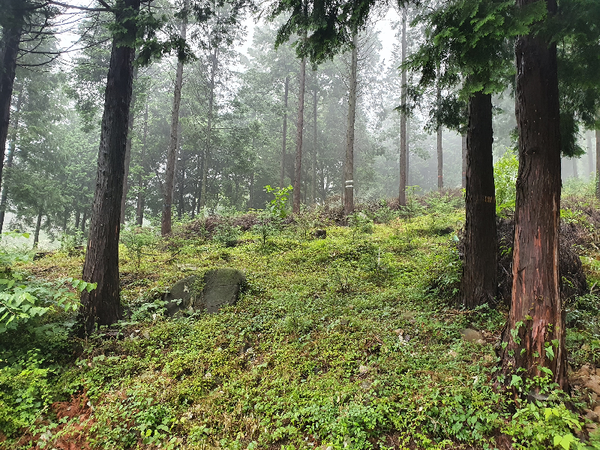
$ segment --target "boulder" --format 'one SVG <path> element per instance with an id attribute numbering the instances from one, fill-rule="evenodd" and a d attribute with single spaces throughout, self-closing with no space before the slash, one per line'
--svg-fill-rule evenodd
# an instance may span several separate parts
<path id="1" fill-rule="evenodd" d="M 230 268 L 223 268 L 207 271 L 204 276 L 204 286 L 201 298 L 201 307 L 209 313 L 216 313 L 222 306 L 230 306 L 236 304 L 239 298 L 239 295 L 246 282 L 244 273 L 238 270 Z"/>
<path id="2" fill-rule="evenodd" d="M 164 296 L 164 300 L 168 302 L 166 306 L 167 312 L 169 316 L 173 316 L 180 311 L 185 310 L 193 310 L 201 292 L 198 285 L 198 278 L 196 274 L 176 282 Z"/>
<path id="3" fill-rule="evenodd" d="M 461 333 L 463 340 L 467 341 L 468 342 L 480 344 L 484 344 L 485 342 L 483 338 L 483 335 L 478 331 L 471 329 L 468 328 L 463 330 L 462 329 Z"/>
<path id="4" fill-rule="evenodd" d="M 204 274 L 203 278 L 193 275 L 177 282 L 163 298 L 168 302 L 166 306 L 168 315 L 172 316 L 183 310 L 192 310 L 205 311 L 209 313 L 216 313 L 224 306 L 230 306 L 237 303 L 241 291 L 245 285 L 245 275 L 240 271 L 230 268 L 212 269 Z"/>

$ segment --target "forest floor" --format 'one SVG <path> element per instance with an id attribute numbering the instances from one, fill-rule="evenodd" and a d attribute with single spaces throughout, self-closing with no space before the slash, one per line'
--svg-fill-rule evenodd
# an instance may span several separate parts
<path id="1" fill-rule="evenodd" d="M 128 318 L 85 341 L 77 341 L 57 329 L 43 336 L 31 330 L 12 334 L 0 344 L 0 448 L 91 449 L 350 449 L 386 448 L 419 449 L 600 448 L 591 411 L 598 402 L 589 381 L 600 364 L 600 227 L 592 200 L 566 199 L 563 220 L 583 237 L 573 244 L 582 259 L 589 288 L 588 293 L 568 299 L 566 309 L 569 364 L 577 379 L 569 398 L 546 380 L 536 380 L 542 392 L 530 397 L 530 387 L 514 380 L 512 391 L 496 388 L 500 338 L 506 319 L 505 305 L 485 305 L 471 312 L 457 306 L 461 265 L 458 242 L 464 219 L 461 196 L 433 195 L 414 205 L 403 215 L 385 205 L 365 209 L 343 227 L 341 216 L 330 211 L 308 212 L 275 228 L 255 218 L 219 218 L 182 224 L 170 240 L 155 240 L 150 232 L 126 230 L 121 255 L 122 295 Z M 216 314 L 195 313 L 168 319 L 162 297 L 172 284 L 188 275 L 224 266 L 244 271 L 248 284 L 237 304 Z M 47 280 L 80 276 L 83 258 L 76 248 L 65 248 L 18 267 L 24 276 Z M 479 339 L 466 339 L 470 329 L 479 332 Z M 326 230 L 326 238 L 315 238 L 316 229 Z M 53 318 L 69 325 L 72 316 Z"/>

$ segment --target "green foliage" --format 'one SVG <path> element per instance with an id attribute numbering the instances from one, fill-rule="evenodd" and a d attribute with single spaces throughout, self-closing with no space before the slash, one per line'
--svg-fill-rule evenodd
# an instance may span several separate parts
<path id="1" fill-rule="evenodd" d="M 219 243 L 225 247 L 235 247 L 239 242 L 241 235 L 241 227 L 233 225 L 229 223 L 223 223 L 217 227 L 213 235 L 213 240 Z"/>
<path id="2" fill-rule="evenodd" d="M 153 229 L 146 227 L 130 226 L 121 231 L 120 236 L 121 241 L 135 260 L 136 269 L 139 273 L 142 258 L 147 251 L 155 246 L 158 241 L 158 237 L 156 233 Z"/>
<path id="3" fill-rule="evenodd" d="M 496 195 L 496 208 L 497 214 L 501 215 L 507 212 L 514 211 L 516 198 L 516 182 L 519 164 L 517 155 L 508 149 L 494 165 L 494 176 Z"/>
<path id="4" fill-rule="evenodd" d="M 526 403 L 517 410 L 512 419 L 502 430 L 505 434 L 512 436 L 514 449 L 545 450 L 549 448 L 556 448 L 564 450 L 575 449 L 584 449 L 585 446 L 574 434 L 582 430 L 582 424 L 577 416 L 565 406 L 563 402 L 553 405 L 546 405 L 538 401 Z"/>
<path id="5" fill-rule="evenodd" d="M 12 437 L 19 429 L 31 426 L 38 418 L 41 412 L 52 403 L 55 389 L 51 380 L 53 370 L 44 366 L 45 359 L 40 355 L 38 350 L 31 350 L 16 361 L 7 365 L 7 361 L 0 360 L 0 432 Z"/>
<path id="6" fill-rule="evenodd" d="M 280 219 L 284 219 L 288 214 L 288 201 L 290 196 L 293 189 L 291 185 L 280 189 L 274 188 L 267 184 L 264 189 L 268 193 L 273 194 L 275 198 L 268 203 L 266 209 L 272 217 L 276 217 Z"/>
<path id="7" fill-rule="evenodd" d="M 353 236 L 356 237 L 361 234 L 372 234 L 374 230 L 373 220 L 368 217 L 364 212 L 355 212 L 348 217 L 348 221 L 351 228 L 353 232 Z"/>

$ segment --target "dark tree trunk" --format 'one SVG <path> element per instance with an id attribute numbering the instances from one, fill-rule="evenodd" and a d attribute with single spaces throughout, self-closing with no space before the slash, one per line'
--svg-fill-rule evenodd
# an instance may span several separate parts
<path id="1" fill-rule="evenodd" d="M 211 153 L 212 130 L 215 92 L 215 85 L 218 66 L 219 48 L 215 47 L 211 56 L 211 69 L 209 89 L 209 104 L 207 122 L 207 133 L 206 142 L 203 154 L 202 163 L 202 175 L 201 192 L 199 205 L 199 209 L 206 206 L 208 171 L 209 164 L 208 163 Z"/>
<path id="2" fill-rule="evenodd" d="M 10 174 L 10 169 L 13 164 L 16 147 L 16 142 L 18 138 L 19 122 L 24 90 L 23 86 L 19 93 L 15 112 L 13 132 L 11 137 L 9 150 L 7 155 L 6 168 L 2 185 L 2 192 L 0 200 L 0 234 L 3 231 L 8 197 Z"/>
<path id="3" fill-rule="evenodd" d="M 406 113 L 404 110 L 401 112 L 400 135 L 399 177 L 399 194 L 398 201 L 400 206 L 406 206 L 406 191 L 408 172 L 407 166 L 408 164 L 407 126 L 407 120 Z M 401 52 L 401 59 L 403 65 L 406 58 L 407 44 L 406 33 L 407 11 L 406 7 L 404 7 L 402 15 L 402 29 Z M 407 82 L 406 69 L 403 69 L 401 75 L 401 83 L 402 87 L 401 96 L 401 106 L 405 109 L 407 96 L 406 94 Z"/>
<path id="4" fill-rule="evenodd" d="M 81 222 L 81 231 L 84 236 L 86 231 L 87 215 L 87 211 L 84 211 L 83 216 Z"/>
<path id="5" fill-rule="evenodd" d="M 283 122 L 282 153 L 281 160 L 280 183 L 280 188 L 284 188 L 285 175 L 286 155 L 287 133 L 287 115 L 288 109 L 289 87 L 289 76 L 286 76 L 285 80 L 284 91 L 284 101 Z"/>
<path id="6" fill-rule="evenodd" d="M 38 247 L 39 243 L 39 238 L 41 229 L 43 214 L 43 209 L 41 209 L 38 213 L 34 235 L 33 248 L 35 249 Z"/>
<path id="7" fill-rule="evenodd" d="M 467 135 L 463 133 L 462 138 L 462 181 L 461 185 L 463 189 L 466 189 L 466 183 L 467 161 Z"/>
<path id="8" fill-rule="evenodd" d="M 145 188 L 144 177 L 142 171 L 138 175 L 138 193 L 136 209 L 136 223 L 138 226 L 142 226 L 144 217 L 145 201 Z M 145 159 L 147 142 L 148 130 L 148 102 L 146 101 L 144 116 L 144 128 L 142 140 L 141 155 L 142 166 Z"/>
<path id="9" fill-rule="evenodd" d="M 478 92 L 469 99 L 469 121 L 467 139 L 466 200 L 466 217 L 464 241 L 464 268 L 461 288 L 464 306 L 470 308 L 493 302 L 497 288 L 497 246 L 495 193 L 492 146 L 493 140 L 491 95 Z"/>
<path id="10" fill-rule="evenodd" d="M 179 142 L 179 113 L 181 101 L 181 94 L 183 79 L 183 63 L 180 59 L 177 63 L 173 103 L 171 122 L 170 143 L 167 158 L 163 197 L 163 205 L 161 225 L 161 235 L 164 236 L 171 234 L 172 228 L 172 208 L 176 165 Z M 181 38 L 185 40 L 187 29 L 187 19 L 184 18 L 181 25 Z M 187 0 L 183 7 L 187 9 Z"/>
<path id="11" fill-rule="evenodd" d="M 318 87 L 316 77 L 316 71 L 315 74 L 315 88 L 313 91 L 313 137 L 312 173 L 311 186 L 311 192 L 312 202 L 316 204 L 316 197 L 317 159 L 318 155 L 317 142 L 317 115 L 318 95 L 317 97 Z"/>
<path id="12" fill-rule="evenodd" d="M 519 135 L 519 170 L 518 174 L 515 216 L 515 236 L 513 252 L 513 280 L 511 306 L 505 339 L 507 346 L 503 352 L 503 372 L 508 375 L 520 369 L 524 377 L 546 376 L 541 368 L 551 369 L 552 380 L 565 390 L 567 386 L 566 369 L 565 334 L 561 299 L 559 293 L 559 267 L 558 263 L 560 194 L 561 184 L 560 161 L 559 105 L 556 44 L 552 44 L 542 38 L 531 36 L 518 37 L 516 49 L 517 68 L 516 89 L 516 112 Z M 556 13 L 556 0 L 545 0 L 550 16 Z M 517 4 L 523 8 L 536 0 L 518 0 Z"/>
<path id="13" fill-rule="evenodd" d="M 118 246 L 120 227 L 120 208 L 123 191 L 123 184 L 128 120 L 132 93 L 134 49 L 131 45 L 137 33 L 136 19 L 140 5 L 140 0 L 123 0 L 121 7 L 115 13 L 115 21 L 119 28 L 113 39 L 110 63 L 105 94 L 105 103 L 102 121 L 98 162 L 98 170 L 87 249 L 83 272 L 83 281 L 97 283 L 97 288 L 88 293 L 85 289 L 81 297 L 82 306 L 80 312 L 81 334 L 86 335 L 94 331 L 96 325 L 109 325 L 116 322 L 122 316 L 119 291 L 119 259 Z"/>
<path id="14" fill-rule="evenodd" d="M 304 117 L 304 101 L 306 77 L 306 58 L 303 58 L 300 65 L 299 84 L 298 114 L 297 121 L 296 144 L 295 171 L 293 190 L 293 212 L 296 214 L 300 212 L 301 194 L 302 153 Z"/>
<path id="15" fill-rule="evenodd" d="M 595 181 L 596 185 L 595 188 L 596 198 L 600 200 L 600 128 L 595 131 L 595 142 L 596 164 L 596 177 Z"/>
<path id="16" fill-rule="evenodd" d="M 442 127 L 438 125 L 437 132 L 437 186 L 439 191 L 443 190 L 444 185 L 443 176 L 443 140 Z M 438 104 L 441 104 L 441 90 L 438 86 L 437 93 L 437 98 Z"/>
<path id="17" fill-rule="evenodd" d="M 132 93 L 132 97 L 128 121 L 128 132 L 126 148 L 124 181 L 123 190 L 123 194 L 121 202 L 121 210 L 120 223 L 125 224 L 125 217 L 127 201 L 127 198 L 129 187 L 128 179 L 131 159 L 131 153 L 134 121 L 135 119 L 133 109 L 136 101 L 135 94 Z M 137 77 L 137 68 L 135 68 L 134 75 L 134 81 Z"/>
<path id="18" fill-rule="evenodd" d="M 344 174 L 345 183 L 344 188 L 344 215 L 351 215 L 354 211 L 354 151 L 355 129 L 356 106 L 357 100 L 357 78 L 358 56 L 358 37 L 356 32 L 353 36 L 353 46 L 351 60 L 349 83 L 348 118 L 347 119 L 346 152 Z"/>
<path id="19" fill-rule="evenodd" d="M 2 38 L 0 41 L 0 133 L 0 184 L 2 184 L 2 170 L 4 163 L 6 145 L 10 120 L 10 109 L 14 83 L 20 41 L 23 30 L 23 11 L 17 7 L 9 8 L 13 10 L 7 13 L 13 13 L 12 26 L 4 28 Z"/>

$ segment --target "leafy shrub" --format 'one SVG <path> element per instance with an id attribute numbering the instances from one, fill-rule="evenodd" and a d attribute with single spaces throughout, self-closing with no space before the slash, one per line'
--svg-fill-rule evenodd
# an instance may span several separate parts
<path id="1" fill-rule="evenodd" d="M 127 227 L 121 232 L 121 241 L 135 260 L 136 266 L 136 270 L 139 271 L 141 266 L 141 260 L 146 250 L 151 248 L 158 242 L 158 237 L 153 229 L 145 227 L 133 226 Z"/>
<path id="2" fill-rule="evenodd" d="M 217 227 L 213 235 L 213 240 L 219 243 L 225 247 L 235 247 L 238 243 L 241 236 L 241 230 L 239 226 L 235 226 L 228 223 L 223 223 Z"/>
<path id="3" fill-rule="evenodd" d="M 265 185 L 265 192 L 273 194 L 275 198 L 268 203 L 266 209 L 272 217 L 278 217 L 283 220 L 288 214 L 287 208 L 289 197 L 293 189 L 291 185 L 280 189 L 274 188 L 269 185 Z"/>

